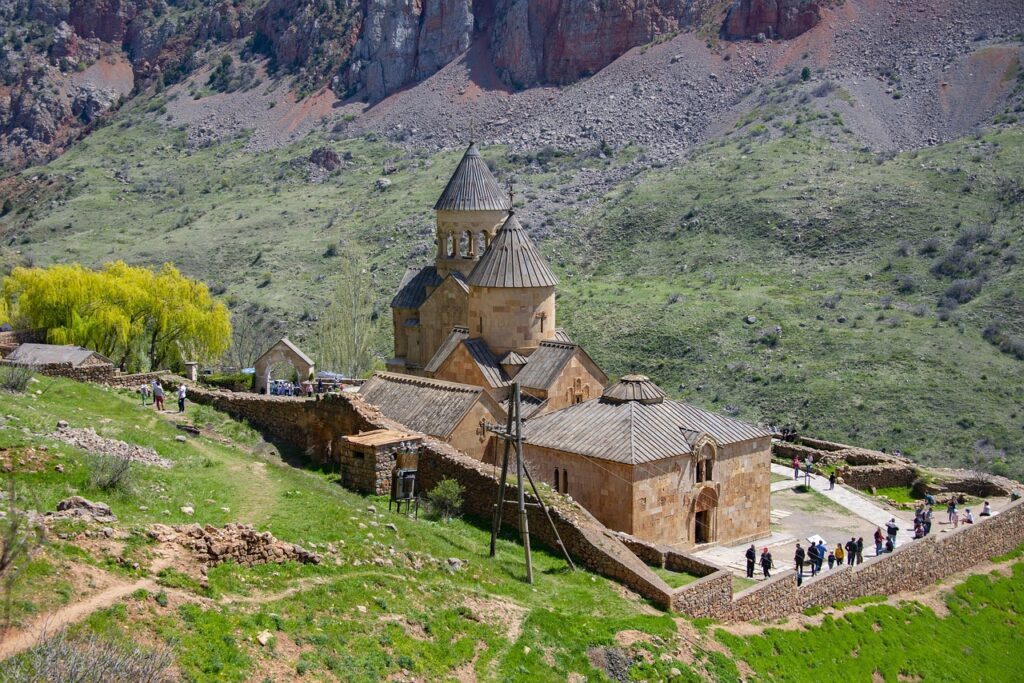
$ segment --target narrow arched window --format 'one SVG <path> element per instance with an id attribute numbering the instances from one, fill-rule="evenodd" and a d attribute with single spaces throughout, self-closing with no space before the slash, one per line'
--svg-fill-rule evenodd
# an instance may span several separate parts
<path id="1" fill-rule="evenodd" d="M 567 470 L 563 469 L 562 474 L 562 484 L 561 493 L 566 494 L 569 492 L 568 475 Z"/>
<path id="2" fill-rule="evenodd" d="M 555 467 L 554 472 L 554 488 L 556 492 L 560 492 L 560 488 L 559 469 Z"/>

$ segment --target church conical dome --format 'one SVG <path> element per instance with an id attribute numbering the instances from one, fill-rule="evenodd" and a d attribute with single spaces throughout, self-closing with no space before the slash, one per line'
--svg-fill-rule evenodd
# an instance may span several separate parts
<path id="1" fill-rule="evenodd" d="M 663 402 L 666 396 L 665 392 L 646 376 L 636 374 L 622 376 L 619 382 L 610 386 L 603 392 L 602 400 L 613 403 L 623 403 L 631 401 L 636 401 L 643 404 L 654 404 Z"/>
<path id="2" fill-rule="evenodd" d="M 514 214 L 510 214 L 496 234 L 493 240 L 468 277 L 467 282 L 470 286 L 500 288 L 554 287 L 558 280 L 524 228 L 520 224 Z"/>
<path id="3" fill-rule="evenodd" d="M 491 210 L 506 211 L 511 209 L 510 199 L 502 190 L 477 149 L 475 143 L 470 143 L 462 159 L 434 207 L 438 211 L 487 211 Z"/>

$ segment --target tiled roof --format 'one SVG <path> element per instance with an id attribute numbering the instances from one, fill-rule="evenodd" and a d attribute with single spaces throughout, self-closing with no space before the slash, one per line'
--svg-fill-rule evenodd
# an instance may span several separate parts
<path id="1" fill-rule="evenodd" d="M 19 346 L 5 359 L 27 365 L 69 364 L 75 368 L 95 356 L 103 362 L 112 363 L 109 359 L 94 351 L 77 346 L 69 345 L 59 345 L 32 343 L 24 343 Z"/>
<path id="2" fill-rule="evenodd" d="M 437 287 L 442 281 L 434 266 L 425 267 L 411 267 L 407 269 L 400 283 L 396 294 L 390 304 L 392 308 L 418 309 L 427 298 L 427 287 Z"/>
<path id="3" fill-rule="evenodd" d="M 469 333 L 468 328 L 461 326 L 455 326 L 424 368 L 424 371 L 431 373 L 437 372 L 462 341 L 468 338 Z"/>
<path id="4" fill-rule="evenodd" d="M 496 234 L 493 240 L 469 275 L 468 282 L 470 286 L 511 288 L 512 287 L 547 287 L 556 285 L 559 281 L 514 214 L 510 214 Z"/>
<path id="5" fill-rule="evenodd" d="M 581 403 L 528 420 L 524 426 L 524 441 L 534 445 L 627 464 L 639 464 L 690 453 L 697 436 L 705 432 L 721 445 L 771 436 L 769 432 L 747 423 L 700 409 L 680 401 L 669 400 L 649 405 L 638 401 L 615 402 L 599 399 Z"/>
<path id="6" fill-rule="evenodd" d="M 463 343 L 467 349 L 488 383 L 491 387 L 498 387 L 506 385 L 508 381 L 500 366 L 498 360 L 481 338 L 466 339 Z"/>
<path id="7" fill-rule="evenodd" d="M 551 340 L 541 342 L 536 350 L 528 357 L 526 366 L 519 372 L 515 379 L 524 388 L 539 390 L 546 390 L 557 378 L 565 366 L 575 353 L 578 347 L 574 344 L 568 344 Z"/>
<path id="8" fill-rule="evenodd" d="M 655 403 L 663 401 L 666 396 L 665 392 L 647 377 L 642 375 L 625 375 L 615 384 L 605 389 L 602 396 L 607 400 L 613 402 L 639 401 L 643 403 Z"/>
<path id="9" fill-rule="evenodd" d="M 283 337 L 279 343 L 283 344 L 293 352 L 302 360 L 310 365 L 315 365 L 313 360 L 286 337 Z"/>
<path id="10" fill-rule="evenodd" d="M 471 143 L 434 207 L 435 210 L 453 210 L 457 211 L 478 210 L 509 210 L 511 206 L 509 198 L 502 190 L 479 153 L 475 144 Z"/>
<path id="11" fill-rule="evenodd" d="M 522 419 L 527 420 L 548 402 L 529 395 L 530 394 L 520 393 L 521 399 Z M 506 411 L 506 416 L 510 408 L 511 400 L 511 396 L 500 403 L 501 407 Z"/>
<path id="12" fill-rule="evenodd" d="M 518 366 L 526 365 L 528 362 L 527 358 L 514 351 L 509 351 L 499 361 L 501 365 Z"/>
<path id="13" fill-rule="evenodd" d="M 367 403 L 377 406 L 384 415 L 414 430 L 440 438 L 447 438 L 475 403 L 486 395 L 482 388 L 473 386 L 401 374 L 378 372 L 359 388 L 359 394 Z"/>

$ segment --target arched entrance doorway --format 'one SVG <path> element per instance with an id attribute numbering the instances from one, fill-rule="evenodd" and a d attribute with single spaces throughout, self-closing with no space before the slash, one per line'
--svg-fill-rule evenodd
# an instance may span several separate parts
<path id="1" fill-rule="evenodd" d="M 696 544 L 711 543 L 715 541 L 717 528 L 716 520 L 717 502 L 718 496 L 716 488 L 712 486 L 705 486 L 701 490 L 694 503 L 693 526 L 693 539 Z"/>
<path id="2" fill-rule="evenodd" d="M 296 375 L 299 381 L 304 381 L 313 377 L 315 369 L 314 362 L 292 342 L 286 338 L 282 339 L 265 352 L 255 363 L 254 390 L 258 393 L 266 393 L 271 379 L 290 379 Z M 289 372 L 288 365 L 292 368 L 293 372 Z"/>

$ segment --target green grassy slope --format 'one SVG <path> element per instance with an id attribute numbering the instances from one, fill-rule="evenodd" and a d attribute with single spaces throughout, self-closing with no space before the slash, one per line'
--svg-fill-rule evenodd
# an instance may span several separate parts
<path id="1" fill-rule="evenodd" d="M 881 156 L 860 149 L 838 115 L 817 113 L 795 104 L 750 112 L 728 136 L 670 167 L 657 161 L 657 150 L 625 150 L 604 161 L 585 151 L 513 159 L 498 147 L 485 150 L 505 177 L 515 173 L 521 196 L 544 224 L 532 226 L 561 277 L 558 319 L 612 375 L 645 371 L 675 396 L 752 420 L 794 424 L 812 434 L 879 448 L 896 448 L 931 464 L 975 465 L 1024 478 L 1024 362 L 1013 353 L 1024 353 L 1024 276 L 1022 272 L 1024 129 L 1006 125 L 975 137 L 915 152 Z M 289 147 L 262 153 L 245 153 L 243 137 L 188 151 L 184 132 L 158 124 L 144 108 L 158 108 L 160 99 L 130 104 L 117 118 L 47 166 L 23 173 L 12 212 L 0 219 L 8 262 L 16 249 L 40 263 L 74 259 L 93 265 L 116 257 L 149 264 L 172 259 L 187 273 L 204 279 L 238 309 L 252 303 L 274 319 L 287 320 L 290 337 L 302 340 L 332 293 L 339 257 L 325 256 L 329 246 L 343 243 L 358 249 L 374 279 L 378 352 L 385 357 L 391 349 L 387 303 L 405 265 L 427 262 L 432 254 L 432 206 L 458 156 L 409 153 L 373 139 L 335 140 L 321 132 Z M 321 183 L 309 183 L 305 160 L 314 147 L 326 144 L 353 159 Z M 584 167 L 600 167 L 625 177 L 603 194 L 591 187 L 573 197 L 563 192 Z M 386 163 L 395 165 L 389 190 L 373 189 Z"/>
<path id="2" fill-rule="evenodd" d="M 487 526 L 460 519 L 447 524 L 386 513 L 386 501 L 345 491 L 326 473 L 290 468 L 251 430 L 211 410 L 191 407 L 190 417 L 205 433 L 180 444 L 173 423 L 138 405 L 132 393 L 43 378 L 27 395 L 0 394 L 4 415 L 0 445 L 19 460 L 26 447 L 48 446 L 46 467 L 15 467 L 16 482 L 42 510 L 73 493 L 108 502 L 120 520 L 112 526 L 129 533 L 123 555 L 141 566 L 131 570 L 115 555 L 97 552 L 80 523 L 63 523 L 18 590 L 14 616 L 23 624 L 39 613 L 82 598 L 74 589 L 75 566 L 88 564 L 128 581 L 147 574 L 153 546 L 143 530 L 149 522 L 221 523 L 234 518 L 324 553 L 327 561 L 317 566 L 289 564 L 247 568 L 227 564 L 210 570 L 208 590 L 177 571 L 162 573 L 158 592 L 142 591 L 92 615 L 79 627 L 115 640 L 172 648 L 178 670 L 187 681 L 285 680 L 302 676 L 318 680 L 373 681 L 386 679 L 520 681 L 609 680 L 603 665 L 634 680 L 738 681 L 741 669 L 765 680 L 819 680 L 823 671 L 841 677 L 850 649 L 857 646 L 856 672 L 879 671 L 886 682 L 943 672 L 943 680 L 1014 681 L 1024 582 L 1024 564 L 1014 564 L 1011 576 L 975 576 L 946 597 L 952 614 L 941 618 L 917 604 L 875 606 L 798 631 L 769 629 L 759 636 L 737 637 L 698 624 L 678 623 L 608 581 L 584 571 L 567 573 L 558 557 L 539 549 L 534 555 L 538 580 L 533 588 L 522 582 L 521 553 L 513 538 L 500 541 L 498 560 L 487 559 Z M 152 446 L 176 464 L 169 470 L 137 468 L 134 483 L 124 491 L 104 492 L 91 488 L 85 454 L 44 437 L 61 418 L 75 426 L 94 425 L 101 434 Z M 448 556 L 469 560 L 468 568 L 452 573 L 445 568 Z M 264 629 L 274 636 L 266 647 L 254 641 Z M 186 502 L 197 507 L 191 518 L 177 511 Z M 375 518 L 366 511 L 371 503 L 383 512 Z M 65 473 L 55 472 L 53 462 L 63 463 Z M 946 665 L 953 656 L 966 666 Z"/>

